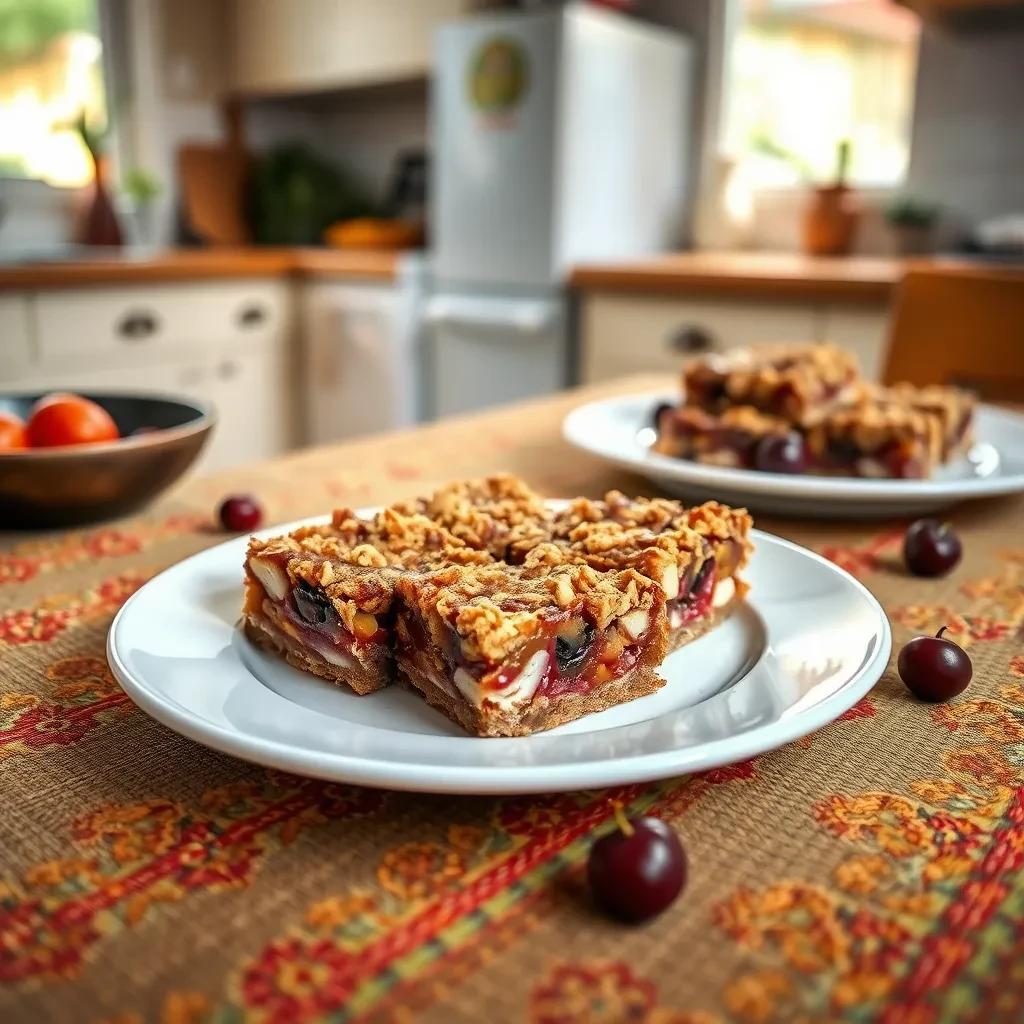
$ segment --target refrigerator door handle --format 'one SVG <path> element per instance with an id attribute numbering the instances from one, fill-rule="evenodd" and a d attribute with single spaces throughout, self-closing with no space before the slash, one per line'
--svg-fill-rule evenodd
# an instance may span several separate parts
<path id="1" fill-rule="evenodd" d="M 455 300 L 442 296 L 436 296 L 427 302 L 424 314 L 425 321 L 432 328 L 503 332 L 513 331 L 525 335 L 545 335 L 555 329 L 559 323 L 561 315 L 560 303 L 553 301 L 494 299 L 483 300 L 465 299 Z"/>

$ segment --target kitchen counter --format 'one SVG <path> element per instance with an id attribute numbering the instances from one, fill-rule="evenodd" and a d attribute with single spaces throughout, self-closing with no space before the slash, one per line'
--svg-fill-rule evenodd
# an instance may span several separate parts
<path id="1" fill-rule="evenodd" d="M 612 263 L 587 263 L 574 268 L 570 280 L 571 286 L 582 291 L 611 291 L 659 294 L 699 293 L 793 300 L 812 299 L 886 303 L 909 265 L 907 260 L 872 257 L 809 257 L 798 254 L 767 252 L 686 252 Z"/>
<path id="2" fill-rule="evenodd" d="M 0 265 L 0 290 L 31 290 L 82 286 L 275 276 L 351 277 L 389 281 L 394 279 L 401 252 L 389 250 L 341 250 L 306 248 L 246 248 L 170 249 L 153 252 L 112 251 L 110 255 L 94 255 L 51 262 L 37 261 Z"/>
<path id="3" fill-rule="evenodd" d="M 1 840 L 7 928 L 0 1016 L 7 1020 L 136 1019 L 150 1007 L 172 1007 L 167 1018 L 308 1021 L 349 1012 L 363 1019 L 437 1022 L 491 1021 L 880 1020 L 962 1020 L 962 1007 L 1021 1006 L 1024 980 L 1014 968 L 1022 925 L 1020 718 L 1024 705 L 1020 591 L 1024 561 L 1005 552 L 1024 514 L 1020 497 L 973 503 L 953 511 L 964 559 L 946 579 L 912 579 L 899 566 L 900 524 L 758 520 L 758 525 L 811 548 L 857 574 L 892 618 L 894 650 L 945 623 L 975 661 L 970 689 L 950 704 L 925 705 L 910 698 L 892 664 L 865 698 L 818 732 L 738 764 L 689 776 L 598 791 L 500 798 L 401 794 L 305 779 L 210 752 L 136 709 L 111 675 L 105 657 L 106 630 L 119 605 L 152 575 L 228 537 L 212 528 L 212 511 L 225 494 L 250 490 L 265 505 L 268 523 L 411 497 L 451 478 L 512 470 L 550 496 L 599 495 L 610 487 L 651 494 L 652 484 L 571 448 L 560 436 L 561 419 L 578 402 L 674 383 L 674 375 L 620 381 L 406 431 L 339 444 L 185 483 L 137 518 L 88 530 L 0 539 L 0 755 Z M 619 926 L 593 909 L 583 880 L 590 841 L 614 826 L 617 806 L 629 815 L 655 814 L 683 837 L 692 879 L 678 902 L 646 927 Z M 208 690 L 210 714 L 242 723 L 250 712 L 240 683 L 224 675 L 212 659 L 182 672 L 178 685 Z M 522 740 L 470 740 L 421 707 L 412 728 L 449 733 L 454 747 L 494 743 L 495 759 Z M 783 651 L 813 680 L 830 674 L 830 633 L 818 649 Z M 352 699 L 310 678 L 297 699 L 325 711 Z M 757 564 L 753 601 L 788 585 L 815 586 L 814 578 L 778 582 Z M 234 618 L 238 591 L 200 596 L 213 614 Z M 716 715 L 715 702 L 753 700 L 741 685 L 708 701 L 702 713 Z M 338 728 L 333 748 L 345 752 L 346 732 Z M 688 743 L 684 711 L 676 735 Z M 569 728 L 600 728 L 595 718 Z"/>

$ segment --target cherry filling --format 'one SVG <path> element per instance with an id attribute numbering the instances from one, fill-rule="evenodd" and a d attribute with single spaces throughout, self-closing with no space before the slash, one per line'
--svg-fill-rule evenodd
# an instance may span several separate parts
<path id="1" fill-rule="evenodd" d="M 925 468 L 921 461 L 912 454 L 912 449 L 901 441 L 891 441 L 880 447 L 869 451 L 863 450 L 850 440 L 843 438 L 835 438 L 830 441 L 825 453 L 819 461 L 822 468 L 852 471 L 858 475 L 871 475 L 864 473 L 864 461 L 875 464 L 886 476 L 899 479 L 916 478 L 923 476 Z"/>
<path id="2" fill-rule="evenodd" d="M 300 581 L 292 592 L 295 608 L 300 618 L 313 628 L 325 627 L 330 623 L 335 626 L 339 621 L 335 609 L 325 594 L 304 581 Z"/>
<path id="3" fill-rule="evenodd" d="M 686 594 L 670 601 L 667 606 L 670 627 L 679 628 L 706 615 L 711 605 L 718 576 L 715 559 L 713 557 L 704 563 Z"/>
<path id="4" fill-rule="evenodd" d="M 479 676 L 480 666 L 467 666 L 471 673 L 478 676 L 481 691 L 498 694 L 514 686 L 538 654 L 545 654 L 542 673 L 532 695 L 554 697 L 570 693 L 584 693 L 611 680 L 622 676 L 635 666 L 649 638 L 649 626 L 635 639 L 628 637 L 616 624 L 601 632 L 592 624 L 581 619 L 562 616 L 549 622 L 543 632 L 525 643 L 497 668 Z"/>
<path id="5" fill-rule="evenodd" d="M 691 447 L 685 454 L 692 455 L 698 450 L 696 442 L 700 440 L 707 442 L 700 450 L 713 451 L 731 451 L 736 454 L 738 461 L 742 466 L 749 467 L 753 466 L 755 450 L 760 437 L 749 432 L 727 427 L 704 429 L 689 423 L 678 422 L 672 425 L 675 436 Z"/>

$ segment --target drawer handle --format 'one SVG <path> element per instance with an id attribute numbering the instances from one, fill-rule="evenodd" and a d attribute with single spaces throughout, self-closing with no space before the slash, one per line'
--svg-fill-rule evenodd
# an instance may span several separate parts
<path id="1" fill-rule="evenodd" d="M 153 313 L 142 311 L 134 311 L 125 315 L 117 325 L 117 332 L 123 340 L 131 342 L 142 341 L 156 333 L 160 325 L 159 318 Z"/>
<path id="2" fill-rule="evenodd" d="M 697 354 L 710 351 L 716 347 L 715 338 L 708 330 L 697 325 L 687 325 L 676 330 L 667 340 L 667 346 L 677 352 L 687 354 Z"/>
<path id="3" fill-rule="evenodd" d="M 250 304 L 241 309 L 237 316 L 238 325 L 244 328 L 254 328 L 265 322 L 268 318 L 268 314 L 266 308 L 257 304 Z"/>

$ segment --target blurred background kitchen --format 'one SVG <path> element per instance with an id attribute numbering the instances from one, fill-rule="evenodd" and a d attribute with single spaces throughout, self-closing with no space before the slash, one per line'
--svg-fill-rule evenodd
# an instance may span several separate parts
<path id="1" fill-rule="evenodd" d="M 213 400 L 221 420 L 200 465 L 206 470 L 644 370 L 676 370 L 686 356 L 758 341 L 830 339 L 855 350 L 868 374 L 880 373 L 900 283 L 911 266 L 1015 267 L 1024 258 L 1024 4 L 1013 0 L 685 0 L 501 4 L 449 0 L 0 0 L 0 383 L 6 389 L 161 389 Z"/>

